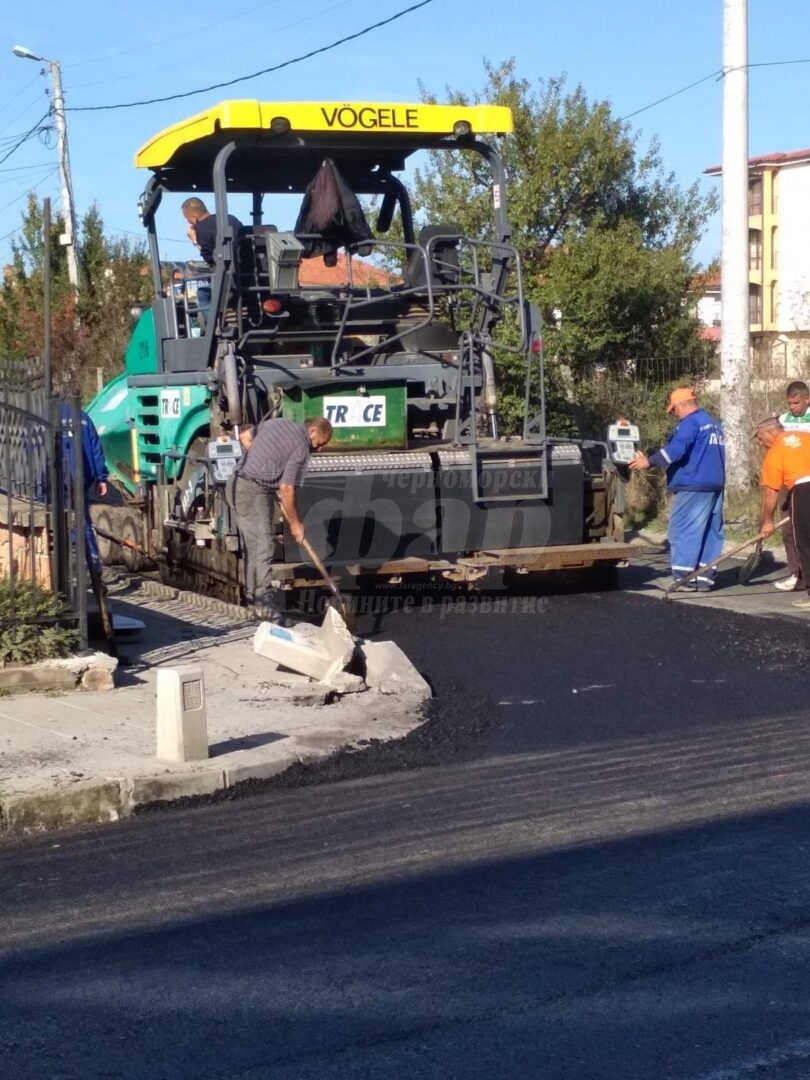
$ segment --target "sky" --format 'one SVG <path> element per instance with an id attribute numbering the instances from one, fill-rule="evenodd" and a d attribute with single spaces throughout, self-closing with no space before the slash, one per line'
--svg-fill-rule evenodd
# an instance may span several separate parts
<path id="1" fill-rule="evenodd" d="M 132 164 L 136 149 L 157 132 L 224 99 L 418 102 L 422 86 L 442 100 L 446 87 L 471 94 L 485 87 L 484 64 L 515 59 L 518 74 L 533 84 L 565 73 L 570 89 L 580 83 L 591 101 L 609 100 L 615 116 L 627 118 L 643 149 L 657 138 L 664 166 L 683 188 L 697 181 L 704 192 L 716 189 L 719 181 L 703 176 L 704 169 L 721 161 L 722 85 L 716 74 L 722 66 L 723 0 L 684 0 L 666 4 L 648 0 L 459 0 L 435 0 L 361 36 L 307 59 L 297 59 L 399 14 L 421 0 L 315 0 L 301 9 L 280 0 L 234 0 L 228 5 L 209 0 L 150 9 L 95 0 L 28 0 L 23 4 L 4 4 L 0 13 L 0 265 L 10 260 L 10 244 L 20 227 L 28 190 L 60 207 L 55 137 L 22 138 L 46 115 L 49 107 L 47 65 L 12 55 L 15 44 L 61 64 L 76 216 L 97 205 L 107 233 L 143 239 L 136 203 L 149 175 Z M 810 14 L 806 0 L 749 0 L 749 149 L 751 155 L 809 148 L 806 108 L 810 78 Z M 174 237 L 162 231 L 164 258 L 185 259 L 191 255 L 180 215 Z M 701 263 L 720 255 L 719 214 L 695 253 Z M 227 88 L 190 93 L 279 65 L 283 67 Z M 99 110 L 98 106 L 123 105 L 176 95 L 190 95 L 147 105 Z"/>

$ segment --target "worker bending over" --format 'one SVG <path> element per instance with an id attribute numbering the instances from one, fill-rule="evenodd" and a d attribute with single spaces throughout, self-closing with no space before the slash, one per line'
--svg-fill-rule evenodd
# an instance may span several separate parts
<path id="1" fill-rule="evenodd" d="M 298 510 L 296 492 L 304 480 L 311 452 L 321 450 L 332 438 L 332 424 L 324 418 L 309 419 L 302 424 L 281 418 L 265 419 L 257 428 L 243 433 L 242 442 L 247 451 L 229 484 L 228 497 L 236 515 L 245 561 L 245 588 L 247 601 L 254 606 L 257 617 L 270 621 L 283 622 L 283 594 L 272 586 L 277 506 L 279 502 L 294 540 L 301 545 L 306 531 Z"/>

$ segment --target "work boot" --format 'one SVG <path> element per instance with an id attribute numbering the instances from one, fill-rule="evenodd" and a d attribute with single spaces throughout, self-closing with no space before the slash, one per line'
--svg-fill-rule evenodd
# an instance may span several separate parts
<path id="1" fill-rule="evenodd" d="M 253 610 L 258 621 L 267 622 L 277 626 L 287 628 L 292 625 L 291 620 L 286 615 L 274 608 L 266 605 L 257 605 Z"/>
<path id="2" fill-rule="evenodd" d="M 791 575 L 786 578 L 774 583 L 775 588 L 781 591 L 796 591 L 802 587 L 800 580 L 797 575 Z"/>

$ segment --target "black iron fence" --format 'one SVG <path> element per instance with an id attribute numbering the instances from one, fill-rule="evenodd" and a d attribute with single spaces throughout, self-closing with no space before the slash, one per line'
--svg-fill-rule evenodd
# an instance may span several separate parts
<path id="1" fill-rule="evenodd" d="M 0 365 L 0 588 L 2 592 L 0 631 L 23 626 L 75 626 L 80 649 L 87 646 L 87 576 L 85 554 L 85 497 L 79 401 L 46 394 L 41 370 L 30 362 L 6 362 Z"/>

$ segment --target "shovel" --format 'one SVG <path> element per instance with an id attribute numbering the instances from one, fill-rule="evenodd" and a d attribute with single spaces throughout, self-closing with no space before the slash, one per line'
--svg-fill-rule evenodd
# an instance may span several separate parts
<path id="1" fill-rule="evenodd" d="M 738 584 L 746 585 L 750 580 L 762 561 L 763 543 L 761 538 L 757 542 L 753 552 L 747 557 L 738 570 L 737 577 Z"/>
<path id="2" fill-rule="evenodd" d="M 334 602 L 350 633 L 356 635 L 357 629 L 356 618 L 339 589 L 334 579 L 305 536 L 300 545 L 305 551 L 311 562 L 320 573 L 333 596 Z M 279 499 L 278 506 L 284 519 L 289 526 L 289 520 Z"/>
<path id="3" fill-rule="evenodd" d="M 114 639 L 114 629 L 112 619 L 107 605 L 104 587 L 100 572 L 94 566 L 88 566 L 92 589 L 98 606 L 101 623 L 109 656 L 117 657 L 117 649 Z"/>
<path id="4" fill-rule="evenodd" d="M 760 532 L 729 551 L 724 553 L 715 560 L 698 568 L 682 578 L 668 586 L 664 593 L 666 597 L 688 583 L 707 570 L 715 568 L 723 561 L 734 556 L 753 544 L 757 544 L 757 550 L 746 561 L 738 572 L 738 579 L 744 583 L 749 580 L 761 557 L 762 543 L 764 538 Z M 786 517 L 775 524 L 774 532 L 789 522 L 790 518 Z M 747 576 L 743 579 L 742 575 L 747 568 Z"/>

